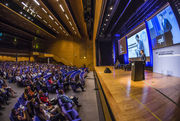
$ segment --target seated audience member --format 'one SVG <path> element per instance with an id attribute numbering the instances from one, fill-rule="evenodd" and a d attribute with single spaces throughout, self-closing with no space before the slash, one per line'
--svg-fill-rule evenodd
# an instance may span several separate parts
<path id="1" fill-rule="evenodd" d="M 12 89 L 12 88 L 4 84 L 3 83 L 2 88 L 7 91 L 9 97 L 9 93 L 10 94 L 13 96 L 11 97 L 15 97 L 16 92 L 13 90 Z"/>
<path id="2" fill-rule="evenodd" d="M 3 104 L 4 103 L 8 105 L 7 101 L 8 99 L 8 93 L 5 89 L 1 88 L 0 89 L 0 100 Z"/>
<path id="3" fill-rule="evenodd" d="M 13 108 L 12 111 L 12 117 L 14 121 L 27 121 L 27 117 L 25 112 L 24 109 L 19 108 L 17 109 Z"/>
<path id="4" fill-rule="evenodd" d="M 59 90 L 58 93 L 59 94 L 58 98 L 61 99 L 62 102 L 65 103 L 69 103 L 74 104 L 78 107 L 82 106 L 80 104 L 79 106 L 78 98 L 74 96 L 72 97 L 71 98 L 66 95 L 65 95 L 63 90 Z"/>
<path id="5" fill-rule="evenodd" d="M 41 102 L 46 103 L 49 105 L 51 105 L 51 104 L 48 97 L 44 94 L 42 90 L 40 90 L 39 93 L 39 97 Z"/>

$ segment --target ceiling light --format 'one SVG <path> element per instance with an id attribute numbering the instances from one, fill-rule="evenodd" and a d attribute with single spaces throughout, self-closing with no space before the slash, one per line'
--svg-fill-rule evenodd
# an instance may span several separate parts
<path id="1" fill-rule="evenodd" d="M 43 20 L 46 24 L 47 24 L 47 21 Z"/>
<path id="2" fill-rule="evenodd" d="M 52 16 L 50 14 L 49 17 L 53 20 L 54 20 Z"/>
<path id="3" fill-rule="evenodd" d="M 75 30 L 73 26 L 72 28 L 74 30 Z"/>
<path id="4" fill-rule="evenodd" d="M 42 19 L 42 17 L 38 15 L 36 16 L 41 19 Z"/>
<path id="5" fill-rule="evenodd" d="M 8 6 L 8 3 L 7 3 L 4 5 Z"/>
<path id="6" fill-rule="evenodd" d="M 28 7 L 24 2 L 20 2 L 26 7 Z"/>
<path id="7" fill-rule="evenodd" d="M 36 0 L 33 1 L 38 5 L 40 5 L 38 1 Z"/>
<path id="8" fill-rule="evenodd" d="M 56 1 L 58 2 L 59 0 Z"/>
<path id="9" fill-rule="evenodd" d="M 43 7 L 42 9 L 46 14 L 47 12 Z"/>
<path id="10" fill-rule="evenodd" d="M 22 12 L 19 13 L 22 14 Z"/>
<path id="11" fill-rule="evenodd" d="M 69 21 L 69 16 L 68 18 L 67 14 L 65 14 L 66 17 Z"/>
<path id="12" fill-rule="evenodd" d="M 72 24 L 69 20 L 69 22 L 72 27 Z"/>
<path id="13" fill-rule="evenodd" d="M 108 19 L 105 20 L 108 21 Z"/>
<path id="14" fill-rule="evenodd" d="M 110 7 L 110 10 L 114 9 L 112 8 L 114 7 Z"/>
<path id="15" fill-rule="evenodd" d="M 33 11 L 30 7 L 30 9 L 34 14 L 34 9 Z"/>
<path id="16" fill-rule="evenodd" d="M 110 14 L 107 15 L 110 16 Z"/>
<path id="17" fill-rule="evenodd" d="M 30 17 L 27 18 L 30 19 Z"/>
<path id="18" fill-rule="evenodd" d="M 55 22 L 56 25 L 59 25 L 57 24 L 59 23 Z"/>
<path id="19" fill-rule="evenodd" d="M 62 11 L 64 12 L 64 9 L 61 4 L 59 5 Z"/>
<path id="20" fill-rule="evenodd" d="M 106 26 L 106 24 L 103 25 Z"/>

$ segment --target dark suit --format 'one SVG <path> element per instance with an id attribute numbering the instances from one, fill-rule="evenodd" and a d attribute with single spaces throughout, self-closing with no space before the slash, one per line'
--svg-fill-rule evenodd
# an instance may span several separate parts
<path id="1" fill-rule="evenodd" d="M 163 36 L 165 41 L 166 46 L 174 44 L 173 43 L 173 36 L 171 30 L 172 30 L 172 26 L 168 20 L 169 19 L 164 19 L 164 23 L 163 21 L 162 25 L 164 32 Z"/>
<path id="2" fill-rule="evenodd" d="M 144 72 L 145 68 L 146 60 L 146 55 L 143 53 L 141 56 L 141 61 L 145 62 L 142 64 L 144 64 L 143 69 L 143 80 L 145 80 Z"/>

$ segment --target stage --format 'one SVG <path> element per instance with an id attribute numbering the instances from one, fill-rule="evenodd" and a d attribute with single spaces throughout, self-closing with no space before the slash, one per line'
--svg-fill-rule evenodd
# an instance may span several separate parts
<path id="1" fill-rule="evenodd" d="M 131 71 L 126 71 L 118 69 L 114 69 L 113 67 L 109 67 L 112 72 L 113 73 L 104 73 L 104 71 L 106 67 L 105 66 L 101 66 L 99 67 L 95 67 L 95 70 L 101 86 L 103 90 L 105 96 L 116 121 L 176 121 L 180 120 L 180 78 L 167 76 L 155 73 L 148 71 L 145 72 L 145 80 L 143 81 L 131 81 Z"/>

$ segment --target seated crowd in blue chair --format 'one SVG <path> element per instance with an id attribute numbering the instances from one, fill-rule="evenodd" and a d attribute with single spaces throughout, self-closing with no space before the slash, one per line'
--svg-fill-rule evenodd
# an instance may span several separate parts
<path id="1" fill-rule="evenodd" d="M 39 121 L 54 121 L 58 120 L 65 121 L 63 120 L 76 121 L 80 121 L 79 115 L 77 111 L 72 107 L 75 105 L 80 108 L 77 97 L 70 97 L 63 93 L 71 88 L 75 93 L 79 88 L 84 91 L 85 84 L 85 79 L 88 72 L 88 68 L 80 68 L 62 65 L 50 64 L 31 63 L 25 62 L 21 62 L 17 63 L 13 62 L 4 62 L 0 64 L 0 76 L 2 77 L 10 83 L 15 83 L 21 87 L 25 87 L 24 93 L 22 95 L 18 100 L 11 112 L 10 117 L 10 121 L 32 121 L 30 120 Z M 0 88 L 7 90 L 7 92 L 0 93 L 0 100 L 7 104 L 8 94 L 14 96 L 15 92 L 11 88 L 4 84 L 0 85 Z M 57 99 L 49 99 L 48 94 L 50 92 L 57 92 Z M 0 107 L 1 110 L 1 104 Z"/>
<path id="2" fill-rule="evenodd" d="M 16 92 L 14 90 L 13 91 L 11 87 L 7 86 L 6 82 L 2 79 L 0 79 L 0 110 L 4 109 L 5 108 L 1 105 L 4 104 L 8 105 L 9 103 L 8 104 L 9 97 L 15 97 Z"/>

